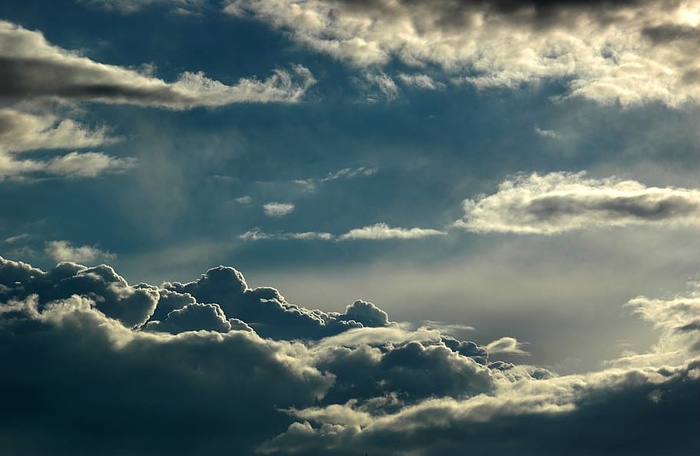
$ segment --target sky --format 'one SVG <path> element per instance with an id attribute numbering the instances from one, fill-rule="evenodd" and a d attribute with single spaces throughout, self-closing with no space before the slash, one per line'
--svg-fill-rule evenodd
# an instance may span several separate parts
<path id="1" fill-rule="evenodd" d="M 700 451 L 700 257 L 694 252 L 700 223 L 700 1 L 651 0 L 3 0 L 0 7 L 0 387 L 6 393 L 0 420 L 0 454 L 11 456 L 368 455 L 412 456 L 475 455 L 697 455 Z"/>

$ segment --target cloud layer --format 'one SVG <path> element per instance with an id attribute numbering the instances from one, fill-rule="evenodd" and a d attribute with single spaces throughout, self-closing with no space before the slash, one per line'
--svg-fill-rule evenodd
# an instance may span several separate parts
<path id="1" fill-rule="evenodd" d="M 408 84 L 431 88 L 430 67 L 439 67 L 451 82 L 467 82 L 480 88 L 497 87 L 515 87 L 547 81 L 562 81 L 568 86 L 567 96 L 579 96 L 602 102 L 617 102 L 627 105 L 657 100 L 672 106 L 696 100 L 699 94 L 697 61 L 691 57 L 698 52 L 697 27 L 700 22 L 700 6 L 695 2 L 680 2 L 675 0 L 608 2 L 551 1 L 497 2 L 440 0 L 427 3 L 406 0 L 394 1 L 375 0 L 359 2 L 339 0 L 231 0 L 225 8 L 227 14 L 257 19 L 288 33 L 291 38 L 313 50 L 327 54 L 358 67 L 369 68 L 386 67 L 397 61 L 407 70 L 395 76 Z M 386 87 L 395 83 L 384 75 Z"/>
<path id="2" fill-rule="evenodd" d="M 693 189 L 646 187 L 638 182 L 616 178 L 598 179 L 589 178 L 583 173 L 563 173 L 535 174 L 507 180 L 500 184 L 496 193 L 464 201 L 465 218 L 455 224 L 476 232 L 500 232 L 550 234 L 579 229 L 647 224 L 669 226 L 698 226 L 700 222 L 700 191 Z"/>
<path id="3" fill-rule="evenodd" d="M 467 448 L 479 453 L 507 455 L 517 448 L 530 454 L 597 454 L 692 455 L 698 447 L 696 410 L 700 385 L 700 325 L 696 293 L 664 300 L 639 297 L 628 304 L 660 329 L 660 341 L 647 353 L 625 355 L 601 371 L 560 377 L 544 368 L 492 360 L 489 351 L 512 353 L 520 350 L 517 340 L 506 336 L 484 347 L 427 329 L 412 330 L 390 321 L 389 316 L 372 303 L 358 300 L 341 313 L 330 313 L 289 304 L 274 288 L 249 288 L 241 272 L 224 266 L 211 269 L 194 282 L 131 286 L 109 266 L 88 267 L 63 262 L 47 273 L 23 263 L 0 259 L 0 363 L 13 367 L 0 376 L 0 385 L 9 395 L 0 424 L 0 450 L 9 454 L 143 454 L 158 455 L 217 454 L 223 451 L 284 455 L 321 453 L 340 456 L 364 453 L 432 455 L 459 452 Z"/>

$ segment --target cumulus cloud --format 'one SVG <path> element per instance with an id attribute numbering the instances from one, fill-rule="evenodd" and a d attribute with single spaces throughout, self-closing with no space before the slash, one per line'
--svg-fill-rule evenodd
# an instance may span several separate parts
<path id="1" fill-rule="evenodd" d="M 489 361 L 488 350 L 512 353 L 520 344 L 507 336 L 485 346 L 447 336 L 436 330 L 417 329 L 392 323 L 386 313 L 370 302 L 358 300 L 338 314 L 291 305 L 274 288 L 249 288 L 241 272 L 231 267 L 214 267 L 193 282 L 131 286 L 108 266 L 88 267 L 63 262 L 47 273 L 28 264 L 0 259 L 0 364 L 13 367 L 0 376 L 0 389 L 13 392 L 3 404 L 5 413 L 0 419 L 0 450 L 13 455 L 30 447 L 39 454 L 93 454 L 108 446 L 116 452 L 160 455 L 217 454 L 235 449 L 243 454 L 323 454 L 347 456 L 360 452 L 395 455 L 459 454 L 466 448 L 478 453 L 508 456 L 514 449 L 537 455 L 693 454 L 700 443 L 697 436 L 700 377 L 698 292 L 666 299 L 636 298 L 628 304 L 662 331 L 659 341 L 649 353 L 625 357 L 597 372 L 559 376 L 541 367 Z M 320 328 L 333 322 L 344 327 L 324 336 Z"/>
<path id="2" fill-rule="evenodd" d="M 67 241 L 57 240 L 59 241 L 50 241 L 46 243 L 45 249 L 45 253 L 51 257 L 55 262 L 72 262 L 92 264 L 96 262 L 112 260 L 117 256 L 109 252 L 106 252 L 92 246 L 80 246 L 76 247 Z"/>
<path id="3" fill-rule="evenodd" d="M 580 229 L 650 224 L 668 226 L 697 226 L 700 222 L 700 191 L 695 189 L 646 187 L 639 182 L 612 177 L 604 179 L 589 178 L 583 173 L 571 173 L 560 172 L 543 175 L 535 174 L 508 179 L 500 184 L 496 193 L 464 201 L 465 218 L 455 224 L 468 230 L 478 232 L 499 232 L 551 234 Z"/>
<path id="4" fill-rule="evenodd" d="M 358 67 L 387 67 L 396 60 L 419 75 L 425 73 L 424 68 L 439 68 L 453 81 L 463 81 L 479 87 L 517 87 L 549 80 L 563 81 L 568 84 L 568 96 L 579 96 L 602 102 L 617 102 L 626 105 L 658 100 L 673 107 L 698 99 L 698 64 L 693 57 L 698 51 L 697 29 L 700 6 L 695 2 L 680 2 L 675 0 L 606 2 L 477 1 L 471 2 L 440 0 L 428 3 L 405 0 L 396 1 L 292 0 L 229 0 L 225 10 L 228 14 L 259 20 L 287 33 L 292 39 L 315 51 L 324 53 Z"/>
<path id="5" fill-rule="evenodd" d="M 295 205 L 290 203 L 270 202 L 271 203 L 264 204 L 263 207 L 265 214 L 271 217 L 282 217 L 289 214 L 294 211 Z"/>
<path id="6" fill-rule="evenodd" d="M 40 32 L 32 31 L 6 21 L 0 22 L 0 98 L 10 102 L 29 99 L 56 99 L 150 106 L 179 110 L 197 107 L 215 107 L 238 103 L 296 102 L 315 81 L 309 70 L 301 66 L 293 66 L 289 71 L 277 70 L 266 80 L 242 79 L 235 85 L 227 85 L 208 78 L 201 72 L 185 72 L 174 82 L 170 83 L 133 70 L 113 65 L 102 64 L 50 44 Z"/>
<path id="7" fill-rule="evenodd" d="M 522 344 L 512 337 L 503 337 L 498 339 L 487 344 L 486 347 L 488 353 L 493 354 L 522 355 L 527 355 L 528 353 L 522 349 Z"/>

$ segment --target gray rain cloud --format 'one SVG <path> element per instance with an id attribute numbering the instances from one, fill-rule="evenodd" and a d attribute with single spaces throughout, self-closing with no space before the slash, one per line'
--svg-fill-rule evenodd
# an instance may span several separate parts
<path id="1" fill-rule="evenodd" d="M 520 350 L 517 340 L 505 336 L 486 347 L 423 328 L 414 331 L 393 321 L 376 305 L 358 299 L 342 313 L 329 313 L 290 304 L 274 288 L 250 288 L 241 273 L 232 267 L 215 267 L 193 282 L 130 285 L 109 266 L 88 267 L 63 262 L 47 273 L 24 263 L 0 259 L 0 361 L 6 369 L 0 379 L 2 389 L 9 392 L 0 421 L 0 452 L 19 455 L 70 454 L 214 455 L 223 453 L 288 455 L 305 454 L 353 455 L 357 454 L 424 455 L 471 452 L 496 455 L 512 454 L 514 448 L 533 455 L 578 454 L 692 455 L 700 448 L 697 434 L 700 379 L 698 293 L 667 299 L 635 298 L 628 305 L 660 330 L 660 340 L 649 352 L 623 356 L 598 372 L 561 376 L 541 367 L 507 363 L 491 358 L 489 352 Z"/>

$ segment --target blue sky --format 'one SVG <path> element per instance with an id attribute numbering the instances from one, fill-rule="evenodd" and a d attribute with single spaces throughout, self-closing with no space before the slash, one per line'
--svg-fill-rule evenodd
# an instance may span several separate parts
<path id="1" fill-rule="evenodd" d="M 201 369 L 248 390 L 254 386 L 227 369 L 217 374 L 216 360 L 240 349 L 242 363 L 262 352 L 260 385 L 277 376 L 295 384 L 300 396 L 272 398 L 250 422 L 255 431 L 226 439 L 199 430 L 177 451 L 217 454 L 230 443 L 250 453 L 351 454 L 359 447 L 400 455 L 409 449 L 388 442 L 411 442 L 410 454 L 432 455 L 472 447 L 493 454 L 508 454 L 508 446 L 464 435 L 464 428 L 506 433 L 529 454 L 585 454 L 644 454 L 631 440 L 605 435 L 587 419 L 640 400 L 640 428 L 657 425 L 654 414 L 697 424 L 685 411 L 687 395 L 697 391 L 699 261 L 692 248 L 700 225 L 698 71 L 700 3 L 665 0 L 616 2 L 539 1 L 269 0 L 5 0 L 0 7 L 0 270 L 4 311 L 7 348 L 24 337 L 32 348 L 26 369 L 3 385 L 19 389 L 45 356 L 112 359 L 125 377 L 145 375 L 143 360 L 166 350 L 156 376 L 184 375 L 172 390 L 202 388 L 167 360 L 200 359 L 197 350 L 214 343 Z M 101 433 L 78 447 L 59 438 L 64 429 L 28 419 L 12 428 L 0 423 L 0 447 L 10 454 L 140 454 L 174 454 L 128 430 L 123 448 L 104 449 Z M 525 415 L 549 428 L 554 415 L 591 426 L 591 433 L 612 446 L 588 447 L 574 434 L 552 440 L 525 422 Z M 699 444 L 682 425 L 658 428 L 661 436 L 678 441 L 675 448 L 643 444 L 649 454 L 695 454 Z M 99 339 L 102 353 L 52 352 L 45 343 Z M 234 397 L 217 419 L 229 424 L 242 420 L 248 399 Z M 421 413 L 432 417 L 410 441 L 398 424 L 419 422 Z M 57 333 L 45 340 L 18 321 L 38 321 Z M 133 398 L 133 408 L 150 402 L 156 421 L 163 406 L 145 392 Z M 24 436 L 42 436 L 35 450 L 22 450 Z M 383 387 L 361 387 L 364 370 Z M 123 417 L 124 409 L 110 402 L 104 412 Z M 48 415 L 61 412 L 58 403 L 41 406 Z M 119 385 L 109 383 L 106 394 L 119 398 Z M 435 370 L 436 377 L 422 377 L 417 366 Z M 38 383 L 32 388 L 49 395 L 52 387 Z M 15 362 L 10 350 L 3 350 L 3 363 Z M 76 328 L 100 328 L 82 336 Z"/>

